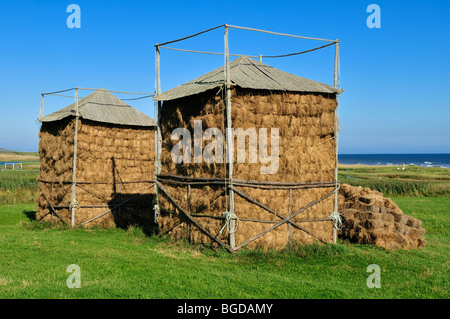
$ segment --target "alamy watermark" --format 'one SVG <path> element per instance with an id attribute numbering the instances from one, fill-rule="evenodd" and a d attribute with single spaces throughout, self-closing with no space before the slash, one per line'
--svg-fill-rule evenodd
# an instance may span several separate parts
<path id="1" fill-rule="evenodd" d="M 72 264 L 67 267 L 66 272 L 71 273 L 71 274 L 67 279 L 66 283 L 68 288 L 81 288 L 81 270 L 79 265 L 75 264 Z"/>
<path id="2" fill-rule="evenodd" d="M 375 4 L 371 4 L 367 7 L 366 12 L 371 13 L 368 17 L 366 21 L 367 27 L 372 29 L 375 28 L 381 28 L 381 9 L 379 5 Z"/>
<path id="3" fill-rule="evenodd" d="M 66 21 L 66 24 L 68 28 L 81 28 L 81 10 L 79 5 L 75 4 L 71 4 L 67 7 L 66 12 L 71 13 L 68 17 Z"/>
<path id="4" fill-rule="evenodd" d="M 269 133 L 268 128 L 259 128 L 258 132 L 255 128 L 230 128 L 226 131 L 233 141 L 230 146 L 230 152 L 231 156 L 226 155 L 224 161 L 224 134 L 219 128 L 208 128 L 203 132 L 201 120 L 194 120 L 194 135 L 192 139 L 191 132 L 186 128 L 177 128 L 172 131 L 171 139 L 178 142 L 171 150 L 172 161 L 178 164 L 185 163 L 220 163 L 229 162 L 229 157 L 233 163 L 235 156 L 234 147 L 235 138 L 237 143 L 236 158 L 237 163 L 246 163 L 246 144 L 247 138 L 249 147 L 248 152 L 248 163 L 258 163 L 258 156 L 260 164 L 267 164 L 260 167 L 260 174 L 276 174 L 279 166 L 279 128 L 271 128 Z M 210 141 L 210 142 L 202 149 L 203 141 Z M 268 140 L 268 132 L 270 136 L 270 151 Z"/>
<path id="5" fill-rule="evenodd" d="M 368 288 L 381 288 L 381 270 L 379 265 L 375 264 L 370 264 L 365 271 L 372 274 L 368 276 L 366 283 Z"/>

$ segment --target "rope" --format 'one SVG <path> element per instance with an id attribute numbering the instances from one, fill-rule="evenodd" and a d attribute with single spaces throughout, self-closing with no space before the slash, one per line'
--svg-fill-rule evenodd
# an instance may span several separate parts
<path id="1" fill-rule="evenodd" d="M 328 217 L 332 220 L 333 224 L 333 227 L 338 230 L 341 230 L 342 228 L 342 215 L 340 214 L 336 211 L 335 211 Z"/>
<path id="2" fill-rule="evenodd" d="M 70 209 L 75 208 L 79 208 L 80 206 L 78 201 L 77 200 L 73 200 L 70 204 L 69 207 Z"/>
<path id="3" fill-rule="evenodd" d="M 160 212 L 160 208 L 157 201 L 156 196 L 154 196 L 153 201 L 154 220 L 155 223 L 158 223 L 158 219 Z"/>
<path id="4" fill-rule="evenodd" d="M 155 47 L 158 47 L 172 43 L 177 42 L 191 38 L 202 34 L 219 28 L 227 25 L 223 24 L 200 32 L 199 32 L 195 34 L 178 39 L 166 42 L 160 44 L 156 44 Z"/>
<path id="5" fill-rule="evenodd" d="M 238 223 L 239 219 L 236 215 L 235 213 L 230 213 L 229 211 L 225 211 L 222 216 L 225 218 L 225 223 L 219 233 L 222 234 L 225 228 L 227 228 L 228 233 L 231 234 L 235 233 L 237 230 Z M 234 228 L 235 229 L 231 229 L 231 220 L 236 220 L 236 222 Z"/>
<path id="6" fill-rule="evenodd" d="M 57 91 L 52 92 L 42 93 L 42 95 L 51 95 L 57 93 L 61 93 L 77 89 L 75 88 L 71 88 L 69 89 Z"/>
<path id="7" fill-rule="evenodd" d="M 225 27 L 226 27 L 245 30 L 254 31 L 271 34 L 284 36 L 298 38 L 312 40 L 324 41 L 331 42 L 335 42 L 335 40 L 324 39 L 318 38 L 309 37 L 293 35 L 289 34 L 282 33 L 269 31 L 259 29 L 244 27 L 237 26 L 231 25 L 226 24 Z"/>
<path id="8" fill-rule="evenodd" d="M 197 53 L 203 54 L 220 55 L 225 55 L 224 53 L 220 52 L 215 52 L 201 51 L 193 50 L 183 49 L 168 47 L 163 47 L 163 46 L 159 48 L 184 52 Z M 253 58 L 259 58 L 259 56 L 251 56 L 243 54 L 228 54 L 231 56 L 239 56 L 237 57 L 243 56 L 247 56 Z"/>
<path id="9" fill-rule="evenodd" d="M 286 57 L 298 55 L 310 52 L 324 48 L 335 44 L 337 42 L 332 42 L 334 43 L 331 43 L 318 47 L 308 50 L 294 53 L 286 54 L 282 55 L 268 56 L 262 56 L 262 58 L 275 58 Z"/>
<path id="10" fill-rule="evenodd" d="M 59 94 L 49 94 L 52 96 L 64 97 L 69 98 L 77 98 L 74 96 Z M 80 99 L 85 98 L 83 97 L 79 97 L 81 96 L 77 97 Z"/>
<path id="11" fill-rule="evenodd" d="M 309 148 L 311 149 L 316 147 L 327 142 L 328 141 L 335 139 L 335 136 L 334 136 L 330 138 L 328 138 L 328 139 L 321 142 Z"/>
<path id="12" fill-rule="evenodd" d="M 228 54 L 231 56 L 238 56 L 236 57 L 247 56 L 253 58 L 277 58 L 288 57 L 302 54 L 312 52 L 317 50 L 322 49 L 335 44 L 337 42 L 333 42 L 328 44 L 311 49 L 299 52 L 296 52 L 287 54 L 268 56 L 262 55 L 256 56 L 252 55 L 236 54 Z M 212 52 L 204 51 L 192 50 L 176 48 L 169 47 L 165 47 L 161 46 L 160 48 L 184 52 L 195 53 L 203 54 L 218 55 L 225 55 L 224 53 L 218 52 Z"/>
<path id="13" fill-rule="evenodd" d="M 88 88 L 76 88 L 79 90 L 84 90 L 95 91 L 100 90 L 112 93 L 128 94 L 145 95 L 153 95 L 153 93 L 135 92 L 130 92 L 118 91 L 102 89 Z"/>
<path id="14" fill-rule="evenodd" d="M 143 99 L 155 96 L 152 94 L 150 95 L 143 96 L 141 97 L 134 98 L 120 99 L 124 101 L 127 100 L 136 100 Z"/>

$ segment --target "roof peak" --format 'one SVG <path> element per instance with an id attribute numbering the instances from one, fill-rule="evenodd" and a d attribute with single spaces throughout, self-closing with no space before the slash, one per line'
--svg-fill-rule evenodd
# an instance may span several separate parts
<path id="1" fill-rule="evenodd" d="M 153 119 L 124 102 L 108 91 L 102 88 L 97 90 L 78 101 L 78 112 L 82 118 L 99 122 L 123 125 L 145 126 L 149 127 L 156 126 L 156 122 Z M 50 122 L 59 120 L 76 115 L 76 103 L 70 105 L 44 117 L 39 121 L 43 122 Z"/>

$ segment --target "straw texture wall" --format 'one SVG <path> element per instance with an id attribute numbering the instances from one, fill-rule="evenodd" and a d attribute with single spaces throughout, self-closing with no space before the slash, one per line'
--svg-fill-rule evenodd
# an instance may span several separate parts
<path id="1" fill-rule="evenodd" d="M 153 222 L 153 187 L 148 188 L 154 179 L 155 159 L 155 128 L 132 126 L 128 126 L 109 124 L 80 119 L 78 128 L 77 159 L 77 176 L 76 199 L 79 206 L 76 210 L 75 224 L 80 225 L 123 202 L 129 200 L 126 204 L 85 225 L 87 226 L 124 227 L 130 224 L 144 224 L 148 226 Z M 36 200 L 37 206 L 37 218 L 49 221 L 71 223 L 71 213 L 68 207 L 71 203 L 72 176 L 74 145 L 74 118 L 69 118 L 54 122 L 43 123 L 40 133 L 39 151 L 41 159 L 41 167 L 39 189 Z M 58 217 L 52 212 L 49 203 L 53 206 Z"/>
<path id="2" fill-rule="evenodd" d="M 249 163 L 249 141 L 246 141 L 246 163 L 234 163 L 233 179 L 275 182 L 333 182 L 336 162 L 334 131 L 334 116 L 337 103 L 336 94 L 305 94 L 235 88 L 232 93 L 232 127 L 245 129 L 273 128 L 279 128 L 279 166 L 276 174 L 261 175 L 260 167 L 264 165 L 258 159 L 257 163 Z M 161 119 L 162 141 L 162 175 L 174 175 L 194 177 L 207 177 L 223 178 L 227 176 L 225 163 L 202 163 L 176 164 L 172 161 L 171 151 L 177 141 L 171 141 L 171 133 L 175 128 L 182 127 L 187 128 L 194 137 L 194 120 L 202 120 L 203 129 L 218 127 L 224 133 L 224 97 L 215 91 L 210 91 L 197 95 L 164 102 Z M 229 199 L 224 193 L 224 187 L 220 185 L 191 185 L 190 196 L 186 185 L 163 183 L 170 195 L 186 210 L 193 214 L 213 216 L 217 218 L 196 217 L 197 221 L 212 234 L 217 235 L 220 240 L 227 241 L 226 231 L 219 235 L 225 221 L 219 218 L 227 208 Z M 252 197 L 277 213 L 285 217 L 332 191 L 333 187 L 312 189 L 293 189 L 290 198 L 288 189 L 262 189 L 244 186 L 236 186 L 239 190 Z M 281 219 L 236 194 L 235 195 L 235 212 L 239 220 L 236 234 L 236 246 L 271 227 Z M 159 218 L 160 227 L 164 231 L 169 231 L 172 236 L 178 238 L 188 237 L 192 242 L 212 243 L 210 238 L 193 226 L 188 229 L 182 213 L 177 210 L 163 193 L 160 199 L 161 214 Z M 332 222 L 302 222 L 308 219 L 327 218 L 333 210 L 333 195 L 319 204 L 308 209 L 292 220 L 304 227 L 326 242 L 332 242 Z M 282 249 L 290 242 L 310 243 L 317 239 L 294 227 L 284 224 L 249 244 L 249 248 L 263 247 L 267 249 Z M 270 132 L 267 139 L 270 153 Z M 203 148 L 211 141 L 203 141 Z M 248 219 L 264 221 L 260 222 L 248 221 Z"/>

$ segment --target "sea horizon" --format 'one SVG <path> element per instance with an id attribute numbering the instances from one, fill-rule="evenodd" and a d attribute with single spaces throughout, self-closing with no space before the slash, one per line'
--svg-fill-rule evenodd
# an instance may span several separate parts
<path id="1" fill-rule="evenodd" d="M 400 153 L 396 154 L 392 153 L 382 154 L 338 154 L 338 164 L 357 165 L 408 165 L 414 165 L 424 167 L 437 167 L 450 168 L 450 153 Z"/>

